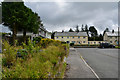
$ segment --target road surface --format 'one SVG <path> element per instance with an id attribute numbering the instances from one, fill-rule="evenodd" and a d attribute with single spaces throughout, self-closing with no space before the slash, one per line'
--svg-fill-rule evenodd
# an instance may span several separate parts
<path id="1" fill-rule="evenodd" d="M 118 49 L 106 49 L 92 48 L 76 48 L 77 51 L 85 60 L 92 68 L 97 74 L 100 78 L 118 78 Z"/>

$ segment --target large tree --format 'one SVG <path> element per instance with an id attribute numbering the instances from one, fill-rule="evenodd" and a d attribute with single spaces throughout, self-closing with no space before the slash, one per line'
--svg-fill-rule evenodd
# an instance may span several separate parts
<path id="1" fill-rule="evenodd" d="M 13 36 L 13 46 L 15 44 L 15 40 L 18 28 L 19 25 L 17 24 L 20 24 L 23 19 L 18 15 L 21 15 L 22 10 L 23 12 L 24 7 L 24 3 L 22 2 L 2 2 L 2 21 L 3 25 L 10 27 L 9 28 L 13 33 L 12 38 Z"/>
<path id="2" fill-rule="evenodd" d="M 24 17 L 23 15 L 24 22 L 23 20 L 20 25 L 23 27 L 21 28 L 23 32 L 23 35 L 24 43 L 26 43 L 26 32 L 30 32 L 37 33 L 41 22 L 40 19 L 40 18 L 37 13 L 31 12 L 33 11 L 25 6 L 25 8 L 23 9 L 25 9 L 23 13 Z"/>
<path id="3" fill-rule="evenodd" d="M 91 37 L 95 37 L 98 36 L 98 33 L 95 27 L 94 26 L 90 26 L 89 30 L 91 34 Z"/>
<path id="4" fill-rule="evenodd" d="M 38 30 L 41 20 L 40 22 L 40 18 L 37 13 L 35 13 L 30 9 L 25 6 L 23 2 L 3 2 L 2 5 L 3 15 L 2 20 L 3 18 L 3 24 L 9 27 L 10 29 L 13 33 L 12 38 L 13 36 L 13 44 L 15 44 L 15 40 L 17 32 L 18 31 L 23 31 L 23 37 L 25 43 L 26 41 L 26 33 L 27 31 L 35 33 L 39 32 L 38 31 Z"/>

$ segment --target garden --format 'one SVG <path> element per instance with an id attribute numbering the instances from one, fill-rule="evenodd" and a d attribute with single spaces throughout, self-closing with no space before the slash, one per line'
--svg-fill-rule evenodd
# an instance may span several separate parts
<path id="1" fill-rule="evenodd" d="M 68 55 L 69 53 L 69 48 L 68 44 L 63 43 L 59 41 L 51 39 L 47 39 L 41 38 L 39 42 L 33 41 L 31 42 L 30 38 L 27 44 L 23 43 L 21 44 L 23 45 L 16 45 L 18 44 L 16 40 L 15 43 L 15 45 L 13 46 L 9 44 L 9 42 L 4 40 L 2 43 L 2 76 L 3 80 L 5 78 L 64 78 L 64 73 L 66 68 L 66 64 L 65 59 Z"/>

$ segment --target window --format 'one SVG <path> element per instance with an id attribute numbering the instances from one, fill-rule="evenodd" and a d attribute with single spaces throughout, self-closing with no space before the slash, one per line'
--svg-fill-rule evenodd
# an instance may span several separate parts
<path id="1" fill-rule="evenodd" d="M 82 42 L 85 43 L 85 41 Z"/>
<path id="2" fill-rule="evenodd" d="M 74 38 L 73 36 L 72 38 Z"/>
<path id="3" fill-rule="evenodd" d="M 68 40 L 67 43 L 70 43 Z"/>
<path id="4" fill-rule="evenodd" d="M 63 36 L 62 37 L 63 39 Z"/>
<path id="5" fill-rule="evenodd" d="M 77 37 L 80 38 L 80 36 Z"/>
<path id="6" fill-rule="evenodd" d="M 111 39 L 112 39 L 111 35 L 110 38 Z"/>
<path id="7" fill-rule="evenodd" d="M 109 42 L 112 43 L 112 41 Z"/>
<path id="8" fill-rule="evenodd" d="M 67 38 L 69 38 L 68 36 Z"/>
<path id="9" fill-rule="evenodd" d="M 96 44 L 96 42 L 93 43 Z"/>
<path id="10" fill-rule="evenodd" d="M 86 37 L 83 37 L 84 40 Z"/>
<path id="11" fill-rule="evenodd" d="M 72 43 L 75 43 L 75 41 L 72 41 Z"/>
<path id="12" fill-rule="evenodd" d="M 90 42 L 87 43 L 90 44 Z"/>

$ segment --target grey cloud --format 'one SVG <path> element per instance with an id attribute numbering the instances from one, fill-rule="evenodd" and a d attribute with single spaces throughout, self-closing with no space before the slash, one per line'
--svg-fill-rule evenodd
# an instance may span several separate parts
<path id="1" fill-rule="evenodd" d="M 71 28 L 75 28 L 76 25 L 79 24 L 80 28 L 82 24 L 94 25 L 99 31 L 100 32 L 101 32 L 107 27 L 111 29 L 113 29 L 117 30 L 117 26 L 112 26 L 118 24 L 118 6 L 117 2 L 86 2 L 71 2 L 63 3 L 66 5 L 58 4 L 60 3 L 50 2 L 25 2 L 25 6 L 26 5 L 31 8 L 31 9 L 39 14 L 45 26 L 49 31 L 62 30 L 62 29 L 69 30 L 70 26 Z"/>

